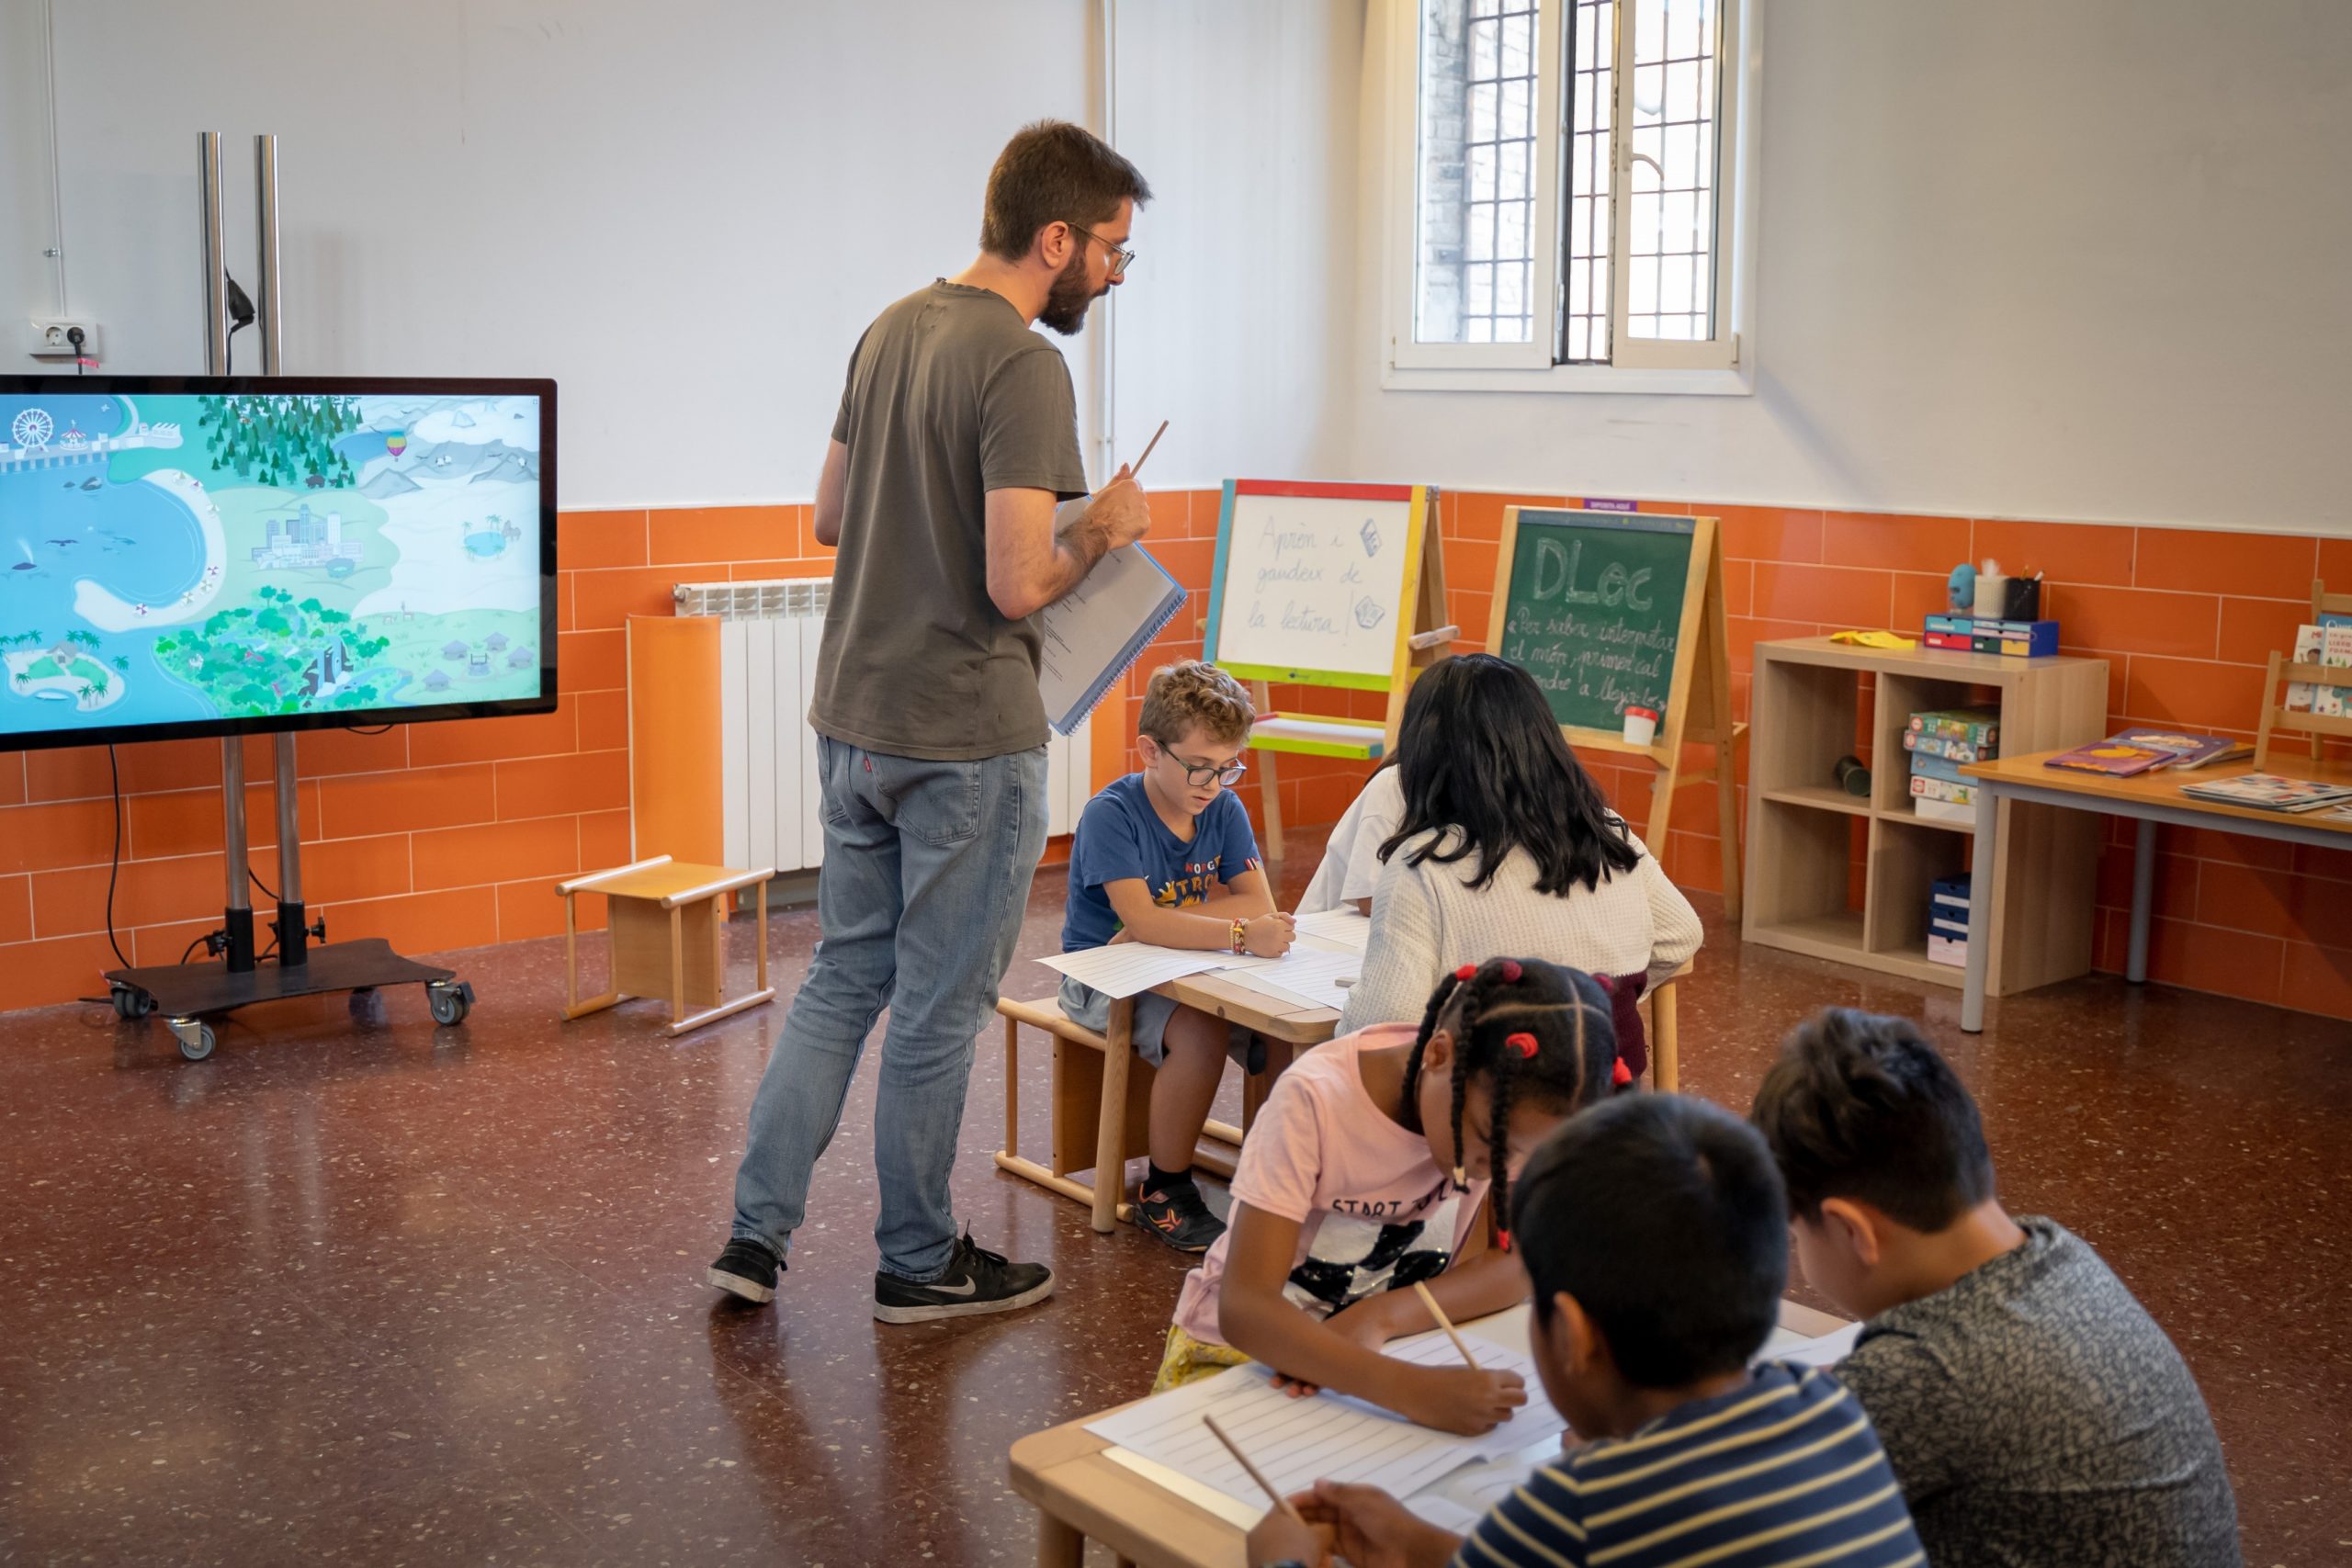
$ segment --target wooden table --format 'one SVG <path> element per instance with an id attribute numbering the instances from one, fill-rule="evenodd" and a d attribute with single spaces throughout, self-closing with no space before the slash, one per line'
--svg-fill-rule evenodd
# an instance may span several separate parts
<path id="1" fill-rule="evenodd" d="M 1088 1539 L 1102 1542 L 1124 1562 L 1149 1568 L 1240 1568 L 1245 1562 L 1245 1532 L 1228 1521 L 1106 1456 L 1111 1443 L 1085 1429 L 1105 1411 L 1022 1438 L 1010 1450 L 1012 1487 L 1039 1509 L 1041 1568 L 1079 1568 Z M 1813 1338 L 1844 1325 L 1844 1320 L 1784 1300 L 1780 1322 L 1792 1332 Z M 1474 1332 L 1526 1316 L 1524 1305 L 1464 1329 Z M 1510 1331 L 1493 1336 L 1509 1341 Z"/>
<path id="2" fill-rule="evenodd" d="M 1268 1044 L 1267 1071 L 1243 1077 L 1243 1120 L 1238 1127 L 1212 1119 L 1204 1124 L 1204 1136 L 1237 1151 L 1270 1085 L 1297 1052 L 1332 1039 L 1340 1015 L 1337 1010 L 1278 998 L 1235 983 L 1217 970 L 1178 978 L 1154 988 L 1160 995 L 1258 1033 Z M 1099 1118 L 1091 1200 L 1094 1229 L 1108 1233 L 1120 1218 L 1127 1148 L 1125 1118 L 1104 1115 Z M 1135 998 L 1114 999 L 1106 1025 L 1102 1106 L 1125 1106 L 1133 1056 L 1131 1046 Z M 1198 1163 L 1227 1180 L 1233 1175 L 1231 1157 L 1213 1156 Z"/>
<path id="3" fill-rule="evenodd" d="M 1975 803 L 1977 844 L 1992 843 L 2002 801 L 2053 806 L 2135 818 L 2138 824 L 2125 977 L 2135 984 L 2146 979 L 2149 921 L 2154 878 L 2155 829 L 2160 824 L 2239 833 L 2300 844 L 2352 848 L 2352 820 L 2267 811 L 2189 797 L 2181 793 L 2182 784 L 2234 778 L 2256 771 L 2251 761 L 2220 764 L 2185 773 L 2165 769 L 2124 779 L 2048 768 L 2043 761 L 2056 751 L 2044 751 L 1967 766 L 1962 771 L 1980 784 Z M 1982 1032 L 1999 867 L 1996 861 L 1986 869 L 1984 886 L 1972 884 L 1961 1023 L 1963 1032 Z M 2294 759 L 2287 777 L 2352 785 L 2352 765 Z"/>

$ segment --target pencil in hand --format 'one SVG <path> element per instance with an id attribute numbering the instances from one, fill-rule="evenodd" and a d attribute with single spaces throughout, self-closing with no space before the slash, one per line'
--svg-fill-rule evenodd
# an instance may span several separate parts
<path id="1" fill-rule="evenodd" d="M 1439 1327 L 1443 1330 L 1463 1359 L 1474 1371 L 1482 1370 L 1464 1340 L 1424 1282 L 1415 1281 L 1413 1288 Z"/>

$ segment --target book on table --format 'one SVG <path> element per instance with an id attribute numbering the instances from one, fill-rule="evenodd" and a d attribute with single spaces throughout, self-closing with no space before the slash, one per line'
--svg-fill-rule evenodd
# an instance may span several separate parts
<path id="1" fill-rule="evenodd" d="M 2352 801 L 2352 785 L 2335 784 L 2257 773 L 2233 778 L 2183 784 L 2182 793 L 2193 798 L 2246 807 L 2296 814 Z"/>
<path id="2" fill-rule="evenodd" d="M 2254 754 L 2251 744 L 2218 736 L 2149 728 L 2132 728 L 2120 732 L 2105 744 L 2133 747 L 2174 753 L 2171 760 L 2157 765 L 2192 771 L 2220 762 L 2235 761 Z"/>
<path id="3" fill-rule="evenodd" d="M 2064 771 L 2094 773 L 2112 777 L 2132 777 L 2163 766 L 2177 760 L 2177 753 L 2165 750 L 2122 743 L 2119 739 L 2109 738 L 2045 758 L 2043 766 Z"/>

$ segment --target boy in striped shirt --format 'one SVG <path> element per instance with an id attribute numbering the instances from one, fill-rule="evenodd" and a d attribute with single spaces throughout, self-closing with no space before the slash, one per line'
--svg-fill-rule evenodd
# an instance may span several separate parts
<path id="1" fill-rule="evenodd" d="M 1547 1394 L 1586 1441 L 1539 1469 L 1464 1540 L 1423 1522 L 1378 1489 L 1323 1483 L 1294 1499 L 1307 1526 L 1272 1513 L 1250 1537 L 1251 1564 L 1320 1563 L 1333 1551 L 1358 1564 L 1650 1568 L 1894 1568 L 1924 1562 L 1905 1506 L 1866 1415 L 1827 1373 L 1784 1364 L 1747 1365 L 1773 1329 L 1788 1266 L 1787 1211 L 1781 1182 L 1760 1136 L 1729 1114 L 1698 1100 L 1650 1094 L 1618 1098 L 1572 1118 L 1532 1158 L 1517 1184 L 1511 1235 L 1533 1284 L 1532 1349 Z"/>

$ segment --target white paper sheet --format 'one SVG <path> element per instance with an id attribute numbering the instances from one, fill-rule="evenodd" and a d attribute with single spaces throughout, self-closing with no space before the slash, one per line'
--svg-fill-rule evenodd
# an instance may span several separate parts
<path id="1" fill-rule="evenodd" d="M 1114 944 L 1043 957 L 1037 961 L 1115 998 L 1131 997 L 1169 981 L 1220 967 L 1231 955 L 1135 942 Z"/>
<path id="2" fill-rule="evenodd" d="M 1252 1363 L 1149 1399 L 1089 1425 L 1088 1429 L 1133 1453 L 1261 1510 L 1269 1501 L 1200 1419 L 1212 1414 L 1285 1496 L 1323 1478 L 1376 1485 L 1404 1497 L 1460 1466 L 1544 1443 L 1556 1444 L 1565 1424 L 1544 1397 L 1532 1364 L 1521 1354 L 1482 1345 L 1481 1364 L 1490 1370 L 1512 1370 L 1527 1380 L 1531 1402 L 1510 1421 L 1481 1438 L 1464 1438 L 1427 1429 L 1361 1400 L 1327 1393 L 1298 1400 L 1272 1388 L 1269 1369 Z M 1395 1342 L 1385 1353 L 1422 1364 L 1458 1364 L 1458 1354 L 1442 1333 Z"/>
<path id="3" fill-rule="evenodd" d="M 1340 1010 L 1345 1007 L 1348 991 L 1339 981 L 1357 979 L 1363 968 L 1363 956 L 1359 953 L 1331 950 L 1295 944 L 1282 959 L 1229 975 L 1234 983 L 1276 998 L 1306 1005 Z"/>
<path id="4" fill-rule="evenodd" d="M 1808 1367 L 1831 1367 L 1851 1354 L 1862 1326 L 1860 1323 L 1849 1323 L 1816 1337 L 1799 1335 L 1783 1326 L 1778 1327 L 1754 1359 L 1758 1362 L 1780 1360 Z"/>
<path id="5" fill-rule="evenodd" d="M 1370 919 L 1350 908 L 1343 908 L 1297 917 L 1296 929 L 1301 935 L 1314 937 L 1359 954 L 1367 949 L 1371 926 Z"/>

